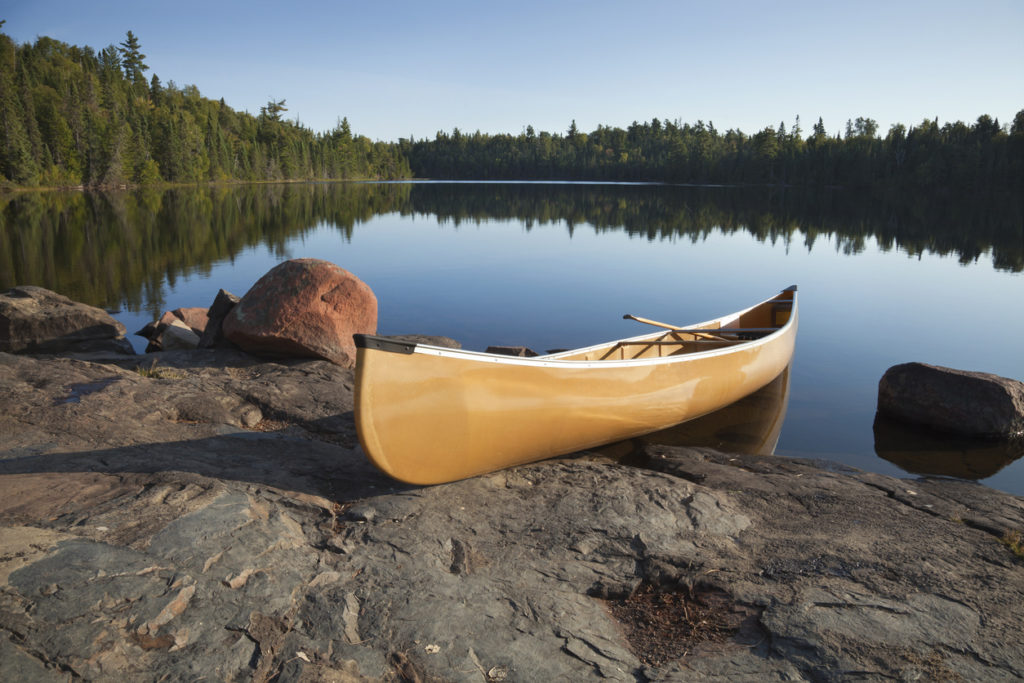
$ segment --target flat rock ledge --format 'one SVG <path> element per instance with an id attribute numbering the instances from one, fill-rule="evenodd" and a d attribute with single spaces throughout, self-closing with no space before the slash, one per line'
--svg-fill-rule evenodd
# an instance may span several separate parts
<path id="1" fill-rule="evenodd" d="M 593 451 L 433 488 L 399 485 L 371 469 L 360 452 L 352 425 L 352 371 L 322 360 L 268 362 L 225 349 L 157 353 L 113 362 L 0 354 L 0 680 L 548 681 L 557 680 L 676 681 L 1004 680 L 1024 677 L 1024 570 L 1020 533 L 1024 528 L 1024 500 L 971 483 L 937 479 L 897 479 L 821 462 L 636 444 L 627 464 Z"/>

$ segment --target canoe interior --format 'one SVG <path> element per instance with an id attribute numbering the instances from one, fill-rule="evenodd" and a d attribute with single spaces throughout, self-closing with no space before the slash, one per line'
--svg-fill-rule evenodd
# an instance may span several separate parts
<path id="1" fill-rule="evenodd" d="M 793 305 L 793 290 L 786 290 L 771 299 L 742 312 L 726 317 L 676 330 L 668 330 L 640 337 L 616 341 L 591 347 L 551 354 L 542 358 L 575 361 L 625 360 L 674 356 L 696 353 L 742 344 L 765 336 L 782 327 L 789 320 Z"/>

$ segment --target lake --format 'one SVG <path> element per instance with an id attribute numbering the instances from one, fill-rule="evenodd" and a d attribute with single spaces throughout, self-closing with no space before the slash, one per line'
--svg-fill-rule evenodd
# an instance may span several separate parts
<path id="1" fill-rule="evenodd" d="M 801 192 L 774 188 L 686 187 L 642 184 L 410 182 L 219 186 L 115 193 L 39 192 L 0 196 L 0 289 L 31 283 L 113 311 L 132 333 L 169 308 L 210 305 L 220 287 L 240 296 L 265 272 L 286 258 L 314 257 L 334 262 L 367 282 L 379 297 L 379 334 L 415 333 L 450 336 L 472 350 L 494 345 L 524 345 L 539 351 L 580 346 L 645 332 L 648 328 L 622 318 L 625 313 L 680 324 L 704 320 L 751 305 L 794 283 L 800 287 L 800 326 L 795 357 L 786 381 L 782 423 L 774 451 L 779 456 L 822 457 L 883 474 L 929 473 L 973 479 L 1024 496 L 1023 450 L 940 438 L 875 421 L 878 380 L 890 365 L 918 361 L 1024 379 L 1024 213 L 1020 198 L 981 198 L 972 202 L 910 200 L 838 191 Z M 140 352 L 146 340 L 132 337 Z"/>

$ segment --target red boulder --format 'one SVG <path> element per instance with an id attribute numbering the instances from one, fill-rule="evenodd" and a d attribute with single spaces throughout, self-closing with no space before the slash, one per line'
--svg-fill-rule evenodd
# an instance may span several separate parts
<path id="1" fill-rule="evenodd" d="M 377 300 L 371 289 L 351 273 L 331 263 L 316 259 L 297 259 L 281 263 L 259 279 L 224 319 L 223 326 L 224 336 L 245 351 L 260 354 L 322 358 L 347 367 L 354 366 L 356 353 L 352 337 L 355 333 L 375 334 L 377 322 Z"/>

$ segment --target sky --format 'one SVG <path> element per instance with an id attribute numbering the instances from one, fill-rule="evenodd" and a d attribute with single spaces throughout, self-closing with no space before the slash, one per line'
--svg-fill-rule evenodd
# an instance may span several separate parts
<path id="1" fill-rule="evenodd" d="M 328 131 L 346 116 L 354 133 L 385 142 L 452 131 L 521 134 L 529 124 L 537 131 L 564 133 L 574 120 L 582 132 L 646 121 L 712 122 L 720 132 L 734 128 L 750 134 L 782 122 L 790 129 L 798 116 L 805 136 L 820 116 L 829 134 L 843 131 L 847 120 L 863 116 L 877 121 L 882 136 L 892 124 L 916 125 L 926 118 L 971 123 L 985 113 L 1007 125 L 1024 106 L 1024 0 L 860 0 L 856 3 L 810 2 L 621 0 L 347 1 L 181 0 L 174 2 L 82 0 L 0 0 L 1 30 L 20 44 L 45 36 L 98 50 L 123 41 L 129 29 L 138 37 L 146 63 L 162 82 L 197 86 L 202 95 L 254 114 L 270 100 L 286 100 L 286 117 L 316 131 Z"/>

